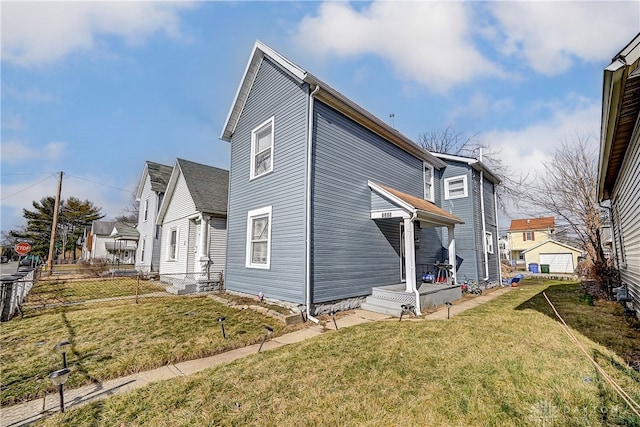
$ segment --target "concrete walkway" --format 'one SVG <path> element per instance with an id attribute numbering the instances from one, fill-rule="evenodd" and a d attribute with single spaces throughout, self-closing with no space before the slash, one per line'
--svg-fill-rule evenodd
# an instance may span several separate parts
<path id="1" fill-rule="evenodd" d="M 75 389 L 64 391 L 65 408 L 69 409 L 106 398 L 115 394 L 135 390 L 157 381 L 187 376 L 221 364 L 229 362 L 258 352 L 260 344 L 255 344 L 205 358 L 182 362 Z M 12 406 L 4 407 L 0 410 L 0 427 L 27 426 L 59 410 L 59 395 L 51 394 L 43 398 Z M 261 351 L 271 350 L 317 336 L 328 330 L 335 330 L 333 319 L 329 318 L 324 325 L 316 325 L 309 321 L 309 327 L 270 339 L 264 343 Z M 390 316 L 357 309 L 334 319 L 339 329 L 369 322 L 396 319 Z M 452 317 L 466 310 L 498 297 L 512 288 L 500 288 L 487 294 L 462 300 L 450 307 L 450 316 Z M 402 321 L 409 320 L 414 321 L 447 319 L 447 306 L 441 306 L 434 312 L 422 317 L 409 316 L 403 317 Z"/>

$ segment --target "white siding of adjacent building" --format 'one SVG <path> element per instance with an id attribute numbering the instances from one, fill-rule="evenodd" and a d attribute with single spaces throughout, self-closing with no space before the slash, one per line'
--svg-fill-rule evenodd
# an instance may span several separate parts
<path id="1" fill-rule="evenodd" d="M 145 272 L 151 271 L 152 256 L 153 250 L 154 231 L 157 208 L 156 203 L 156 195 L 151 189 L 151 183 L 148 174 L 147 174 L 139 204 L 139 213 L 138 222 L 136 227 L 140 235 L 139 239 L 139 243 L 136 256 L 136 269 Z M 148 212 L 146 221 L 144 217 L 145 200 L 148 200 Z M 141 254 L 144 248 L 144 258 Z M 144 241 L 144 245 L 141 243 Z"/>

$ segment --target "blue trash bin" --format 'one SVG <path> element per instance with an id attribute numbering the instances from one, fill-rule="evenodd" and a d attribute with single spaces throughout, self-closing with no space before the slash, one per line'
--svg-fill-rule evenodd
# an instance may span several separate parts
<path id="1" fill-rule="evenodd" d="M 539 271 L 538 267 L 540 266 L 536 263 L 530 263 L 529 266 L 529 271 L 532 273 L 538 273 Z"/>

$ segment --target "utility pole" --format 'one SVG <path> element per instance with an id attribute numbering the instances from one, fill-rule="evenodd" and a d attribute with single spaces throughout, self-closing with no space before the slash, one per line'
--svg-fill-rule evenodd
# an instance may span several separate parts
<path id="1" fill-rule="evenodd" d="M 54 208 L 51 235 L 49 251 L 47 269 L 48 276 L 52 275 L 53 264 L 53 260 L 55 252 L 55 243 L 59 209 L 61 193 L 63 172 L 61 170 L 59 173 L 58 185 Z"/>

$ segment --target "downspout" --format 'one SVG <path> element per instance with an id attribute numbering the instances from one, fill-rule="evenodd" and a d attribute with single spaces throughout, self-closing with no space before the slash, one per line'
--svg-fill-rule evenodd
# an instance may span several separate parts
<path id="1" fill-rule="evenodd" d="M 480 172 L 480 194 L 481 208 L 482 230 L 482 235 L 484 258 L 485 272 L 485 276 L 483 280 L 486 281 L 489 279 L 489 275 L 488 254 L 486 240 L 486 220 L 485 216 L 484 195 L 484 187 L 483 183 L 484 179 L 483 169 Z"/>
<path id="2" fill-rule="evenodd" d="M 319 320 L 311 315 L 310 309 L 311 301 L 311 246 L 311 204 L 312 166 L 313 128 L 314 96 L 321 89 L 318 84 L 309 95 L 308 124 L 307 159 L 306 182 L 306 206 L 305 249 L 306 253 L 305 258 L 306 306 L 306 317 L 317 324 Z"/>
<path id="3" fill-rule="evenodd" d="M 499 284 L 502 284 L 502 274 L 501 263 L 502 263 L 500 250 L 499 223 L 498 215 L 497 194 L 496 185 L 495 183 L 493 188 L 494 204 L 494 212 L 496 224 L 497 244 L 498 242 L 497 249 L 498 252 L 497 261 Z"/>
<path id="4" fill-rule="evenodd" d="M 420 297 L 417 284 L 415 278 L 415 267 L 413 271 L 414 277 L 413 282 L 413 286 L 416 299 L 415 306 L 415 312 L 416 316 L 421 316 L 420 303 Z M 411 220 L 412 225 L 417 216 L 417 211 L 414 211 L 410 220 Z M 415 264 L 415 248 L 413 252 L 414 262 L 414 266 Z M 415 243 L 411 241 L 411 244 L 415 245 Z M 415 236 L 415 228 L 414 230 L 414 238 Z M 405 264 L 406 266 L 406 261 Z"/>

